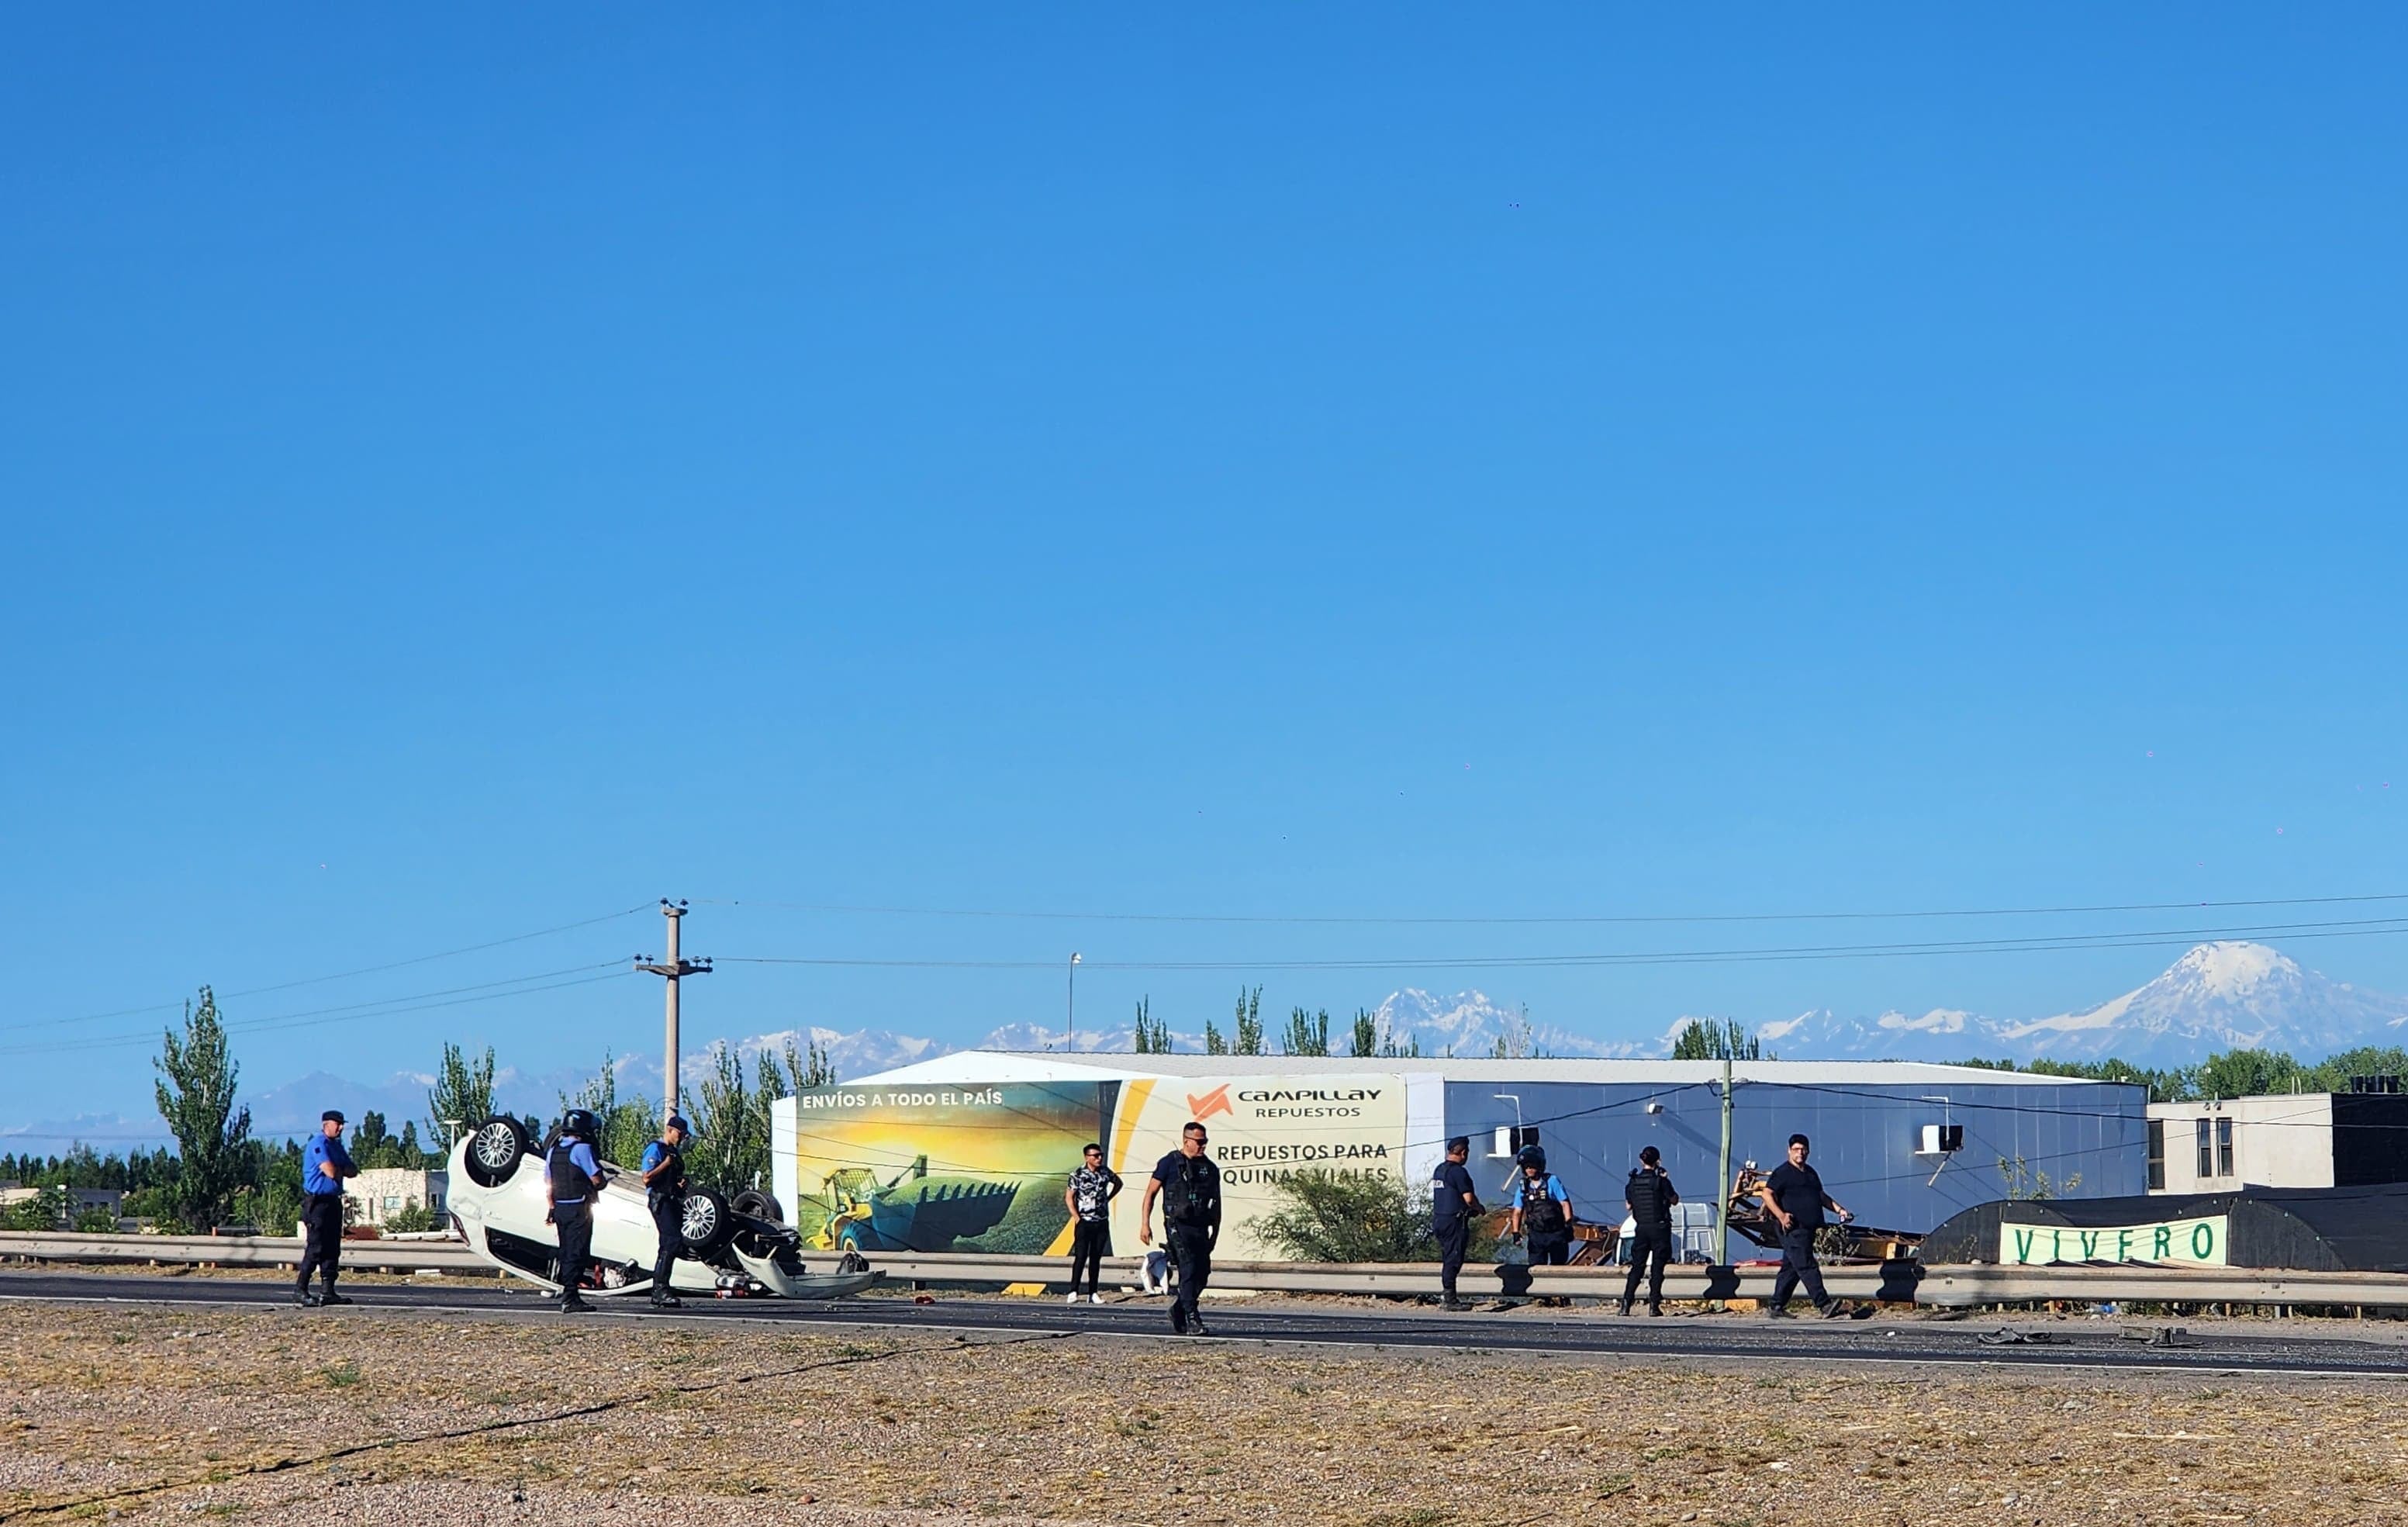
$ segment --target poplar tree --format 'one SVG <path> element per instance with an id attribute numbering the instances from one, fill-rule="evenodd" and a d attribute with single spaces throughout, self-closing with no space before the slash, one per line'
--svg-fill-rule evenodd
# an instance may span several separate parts
<path id="1" fill-rule="evenodd" d="M 236 1191 L 248 1184 L 250 1109 L 236 1106 L 237 1069 L 209 986 L 200 988 L 197 1007 L 187 1002 L 181 1037 L 171 1028 L 163 1034 L 163 1051 L 154 1063 L 160 1077 L 154 1085 L 157 1108 L 178 1143 L 180 1163 L 172 1195 L 178 1216 L 192 1229 L 205 1231 L 223 1222 Z"/>

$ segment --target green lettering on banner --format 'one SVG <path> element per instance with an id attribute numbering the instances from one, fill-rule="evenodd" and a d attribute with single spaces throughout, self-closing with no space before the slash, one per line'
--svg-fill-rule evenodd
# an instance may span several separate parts
<path id="1" fill-rule="evenodd" d="M 2100 1261 L 2215 1265 L 2225 1265 L 2229 1223 L 2224 1216 L 2182 1219 L 2124 1226 L 2079 1227 L 2045 1226 L 2000 1221 L 1998 1258 L 2000 1263 L 2024 1265 Z"/>

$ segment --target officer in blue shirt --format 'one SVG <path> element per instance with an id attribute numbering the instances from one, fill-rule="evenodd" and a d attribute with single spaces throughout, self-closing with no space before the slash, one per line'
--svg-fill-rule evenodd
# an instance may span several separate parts
<path id="1" fill-rule="evenodd" d="M 1483 1211 L 1466 1164 L 1469 1151 L 1469 1136 L 1457 1136 L 1448 1140 L 1444 1159 L 1434 1171 L 1432 1181 L 1432 1227 L 1440 1249 L 1443 1307 L 1451 1311 L 1469 1310 L 1472 1306 L 1457 1295 L 1457 1278 L 1466 1257 L 1472 1218 Z"/>
<path id="2" fill-rule="evenodd" d="M 296 1281 L 296 1302 L 304 1307 L 347 1305 L 353 1301 L 336 1292 L 343 1224 L 343 1178 L 357 1176 L 357 1168 L 346 1151 L 340 1135 L 347 1121 L 341 1110 L 328 1109 L 322 1116 L 322 1132 L 310 1140 L 303 1154 L 303 1223 L 307 1241 Z M 313 1270 L 322 1277 L 322 1292 L 312 1294 L 309 1286 Z"/>
<path id="3" fill-rule="evenodd" d="M 678 1307 L 681 1303 L 670 1289 L 673 1264 L 682 1249 L 686 1175 L 681 1149 L 691 1137 L 687 1121 L 674 1113 L 666 1120 L 662 1137 L 647 1145 L 639 1168 L 657 1240 L 651 1302 L 654 1307 Z"/>
<path id="4" fill-rule="evenodd" d="M 562 1291 L 559 1306 L 563 1313 L 591 1312 L 592 1307 L 578 1292 L 590 1259 L 593 1200 L 606 1180 L 592 1142 L 598 1134 L 598 1120 L 591 1111 L 576 1107 L 566 1112 L 546 1163 L 546 1189 L 550 1210 L 548 1218 L 556 1228 L 558 1244 L 557 1278 Z"/>

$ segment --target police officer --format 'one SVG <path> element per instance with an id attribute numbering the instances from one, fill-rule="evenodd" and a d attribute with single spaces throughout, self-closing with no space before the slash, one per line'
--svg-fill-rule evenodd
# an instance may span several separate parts
<path id="1" fill-rule="evenodd" d="M 1626 1188 L 1626 1203 L 1632 1223 L 1629 1269 L 1618 1313 L 1628 1317 L 1642 1276 L 1648 1276 L 1647 1314 L 1660 1317 L 1663 1281 L 1671 1241 L 1670 1208 L 1681 1201 L 1660 1162 L 1660 1151 L 1652 1144 L 1641 1150 L 1639 1166 L 1632 1171 Z"/>
<path id="2" fill-rule="evenodd" d="M 566 1114 L 546 1163 L 546 1189 L 550 1210 L 547 1218 L 556 1228 L 558 1246 L 557 1277 L 561 1289 L 560 1308 L 563 1313 L 590 1312 L 593 1306 L 582 1299 L 579 1290 L 590 1258 L 593 1200 L 606 1181 L 592 1142 L 598 1134 L 598 1120 L 591 1111 L 574 1107 Z"/>
<path id="3" fill-rule="evenodd" d="M 1157 1196 L 1164 1200 L 1165 1240 L 1179 1280 L 1169 1313 L 1172 1331 L 1179 1335 L 1209 1336 L 1197 1303 L 1210 1278 L 1211 1255 L 1222 1223 L 1221 1173 L 1207 1152 L 1208 1134 L 1202 1122 L 1192 1120 L 1183 1125 L 1180 1149 L 1162 1157 L 1147 1185 L 1140 1207 L 1140 1236 L 1141 1245 L 1153 1245 L 1152 1214 Z"/>
<path id="4" fill-rule="evenodd" d="M 1432 1228 L 1440 1251 L 1442 1306 L 1451 1311 L 1469 1310 L 1472 1306 L 1457 1295 L 1457 1278 L 1467 1252 L 1472 1218 L 1483 1211 L 1466 1164 L 1469 1151 L 1469 1136 L 1457 1136 L 1448 1140 L 1444 1159 L 1434 1171 L 1432 1181 Z"/>
<path id="5" fill-rule="evenodd" d="M 1516 1156 L 1521 1171 L 1512 1188 L 1509 1234 L 1523 1236 L 1529 1267 L 1568 1264 L 1573 1207 L 1562 1180 L 1547 1170 L 1544 1149 L 1531 1144 Z M 1570 1300 L 1553 1299 L 1539 1302 L 1568 1304 Z"/>
<path id="6" fill-rule="evenodd" d="M 681 1304 L 671 1289 L 672 1267 L 683 1246 L 682 1225 L 685 1203 L 686 1171 L 681 1149 L 691 1138 L 688 1123 L 681 1116 L 673 1114 L 666 1119 L 661 1137 L 647 1146 L 639 1168 L 658 1241 L 650 1303 L 655 1307 L 678 1307 Z"/>
<path id="7" fill-rule="evenodd" d="M 303 1222 L 307 1239 L 295 1286 L 296 1303 L 305 1307 L 347 1305 L 354 1302 L 336 1292 L 344 1218 L 342 1178 L 358 1175 L 340 1137 L 347 1120 L 340 1110 L 329 1109 L 322 1114 L 321 1133 L 310 1140 L 303 1154 Z M 312 1294 L 309 1285 L 313 1269 L 322 1277 L 322 1292 Z"/>

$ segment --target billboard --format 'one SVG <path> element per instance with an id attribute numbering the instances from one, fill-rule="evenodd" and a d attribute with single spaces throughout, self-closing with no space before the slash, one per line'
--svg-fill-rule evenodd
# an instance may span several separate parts
<path id="1" fill-rule="evenodd" d="M 1275 1183 L 1298 1169 L 1426 1177 L 1434 1149 L 1409 1152 L 1408 1083 L 1401 1075 L 1162 1077 L 983 1084 L 855 1084 L 809 1090 L 778 1104 L 772 1127 L 779 1189 L 808 1244 L 823 1249 L 1068 1255 L 1071 1227 L 1064 1189 L 1085 1144 L 1097 1141 L 1127 1187 L 1113 1206 L 1113 1250 L 1133 1255 L 1146 1179 L 1191 1119 L 1204 1123 L 1224 1177 L 1225 1211 L 1220 1254 L 1240 1260 L 1280 1256 L 1254 1234 L 1252 1222 L 1276 1206 Z"/>

